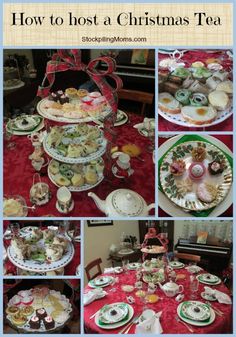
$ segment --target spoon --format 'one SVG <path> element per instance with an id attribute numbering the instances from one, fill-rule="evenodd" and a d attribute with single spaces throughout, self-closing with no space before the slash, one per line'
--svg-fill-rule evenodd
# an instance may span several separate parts
<path id="1" fill-rule="evenodd" d="M 183 321 L 177 316 L 175 316 L 176 321 L 183 324 L 190 332 L 194 333 L 194 331 L 188 324 Z"/>

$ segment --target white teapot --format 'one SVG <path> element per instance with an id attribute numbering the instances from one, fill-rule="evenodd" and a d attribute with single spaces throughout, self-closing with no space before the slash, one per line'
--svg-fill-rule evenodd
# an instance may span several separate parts
<path id="1" fill-rule="evenodd" d="M 168 297 L 173 297 L 178 294 L 183 292 L 184 290 L 184 289 L 183 285 L 178 285 L 172 281 L 168 282 L 163 285 L 162 285 L 159 283 L 158 283 L 162 291 L 164 291 L 165 295 Z"/>
<path id="2" fill-rule="evenodd" d="M 156 207 L 154 203 L 147 205 L 144 199 L 139 194 L 134 191 L 127 189 L 117 189 L 112 192 L 107 196 L 106 200 L 101 200 L 95 193 L 91 192 L 88 193 L 88 196 L 92 197 L 96 204 L 98 208 L 108 216 L 124 216 L 128 217 L 147 216 L 150 210 Z"/>

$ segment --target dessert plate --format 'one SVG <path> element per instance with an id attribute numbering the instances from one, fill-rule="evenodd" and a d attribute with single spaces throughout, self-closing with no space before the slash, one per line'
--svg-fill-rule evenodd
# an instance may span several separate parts
<path id="1" fill-rule="evenodd" d="M 96 279 L 90 280 L 88 284 L 91 288 L 98 288 L 96 287 L 102 288 L 110 285 L 113 281 L 114 280 L 112 276 L 105 276 L 101 279 L 104 279 L 104 282 L 101 281 L 100 283 L 95 281 L 97 280 Z"/>
<path id="2" fill-rule="evenodd" d="M 17 267 L 27 271 L 40 273 L 41 272 L 47 272 L 55 270 L 66 266 L 72 259 L 74 255 L 74 248 L 72 243 L 68 241 L 68 246 L 66 251 L 58 261 L 51 261 L 49 262 L 46 258 L 41 260 L 31 258 L 27 259 L 19 259 L 17 255 L 16 254 L 14 247 L 11 245 L 8 247 L 7 252 L 9 260 Z M 30 245 L 34 247 L 35 251 L 42 252 L 42 255 L 45 248 L 45 241 L 43 238 L 38 241 Z M 30 238 L 30 234 L 23 234 L 24 238 Z"/>
<path id="3" fill-rule="evenodd" d="M 23 135 L 28 135 L 32 133 L 37 132 L 42 129 L 43 129 L 44 125 L 44 120 L 41 116 L 35 115 L 23 115 L 9 121 L 6 125 L 6 131 L 14 135 L 25 136 Z M 23 121 L 27 121 L 28 125 L 24 126 Z"/>
<path id="4" fill-rule="evenodd" d="M 114 124 L 115 128 L 117 126 L 120 126 L 126 123 L 128 120 L 129 119 L 127 114 L 123 111 L 118 109 L 117 112 L 117 116 L 116 120 Z M 97 119 L 93 119 L 93 122 L 97 124 L 103 126 L 101 127 L 105 126 L 103 124 L 103 120 L 98 118 Z"/>
<path id="5" fill-rule="evenodd" d="M 50 113 L 49 109 L 47 107 L 49 101 L 47 98 L 43 98 L 37 105 L 37 110 L 40 115 L 45 118 L 51 120 L 58 122 L 67 123 L 81 123 L 94 121 L 97 118 L 89 116 L 83 117 L 68 117 L 68 115 L 64 114 L 64 116 L 56 116 Z M 106 110 L 102 111 L 102 115 L 106 116 L 107 115 L 110 113 L 110 109 L 104 109 Z"/>
<path id="6" fill-rule="evenodd" d="M 174 269 L 180 269 L 184 268 L 185 264 L 178 261 L 171 261 L 170 263 L 169 261 L 169 266 L 173 268 Z"/>
<path id="7" fill-rule="evenodd" d="M 171 190 L 164 193 L 159 190 L 159 206 L 170 215 L 175 216 L 192 216 L 185 213 L 192 210 L 198 210 L 208 209 L 214 206 L 216 206 L 214 210 L 212 211 L 211 216 L 217 216 L 224 212 L 232 203 L 232 170 L 227 159 L 222 151 L 223 151 L 232 156 L 232 152 L 220 141 L 213 137 L 209 136 L 204 136 L 204 138 L 212 143 L 200 142 L 205 144 L 207 152 L 207 156 L 205 160 L 206 166 L 213 160 L 214 152 L 219 154 L 226 162 L 226 167 L 223 174 L 209 177 L 209 172 L 206 173 L 206 177 L 210 178 L 213 184 L 220 185 L 220 192 L 214 201 L 208 204 L 204 204 L 198 200 L 195 193 L 190 193 L 182 198 L 173 197 L 174 193 L 171 196 Z M 183 136 L 177 136 L 170 139 L 160 146 L 159 151 L 159 158 L 160 158 Z M 161 171 L 160 178 L 161 184 L 166 188 L 166 177 L 168 180 L 169 171 L 165 169 L 164 165 L 164 171 Z M 167 154 L 162 164 L 162 166 L 165 161 L 167 166 L 171 161 L 171 155 L 173 156 L 173 148 Z M 186 162 L 188 166 L 191 164 L 191 154 L 185 153 L 183 158 Z M 199 142 L 190 142 L 186 145 L 194 146 Z M 194 189 L 196 192 L 197 182 L 193 182 Z M 178 181 L 184 177 L 177 177 Z M 188 174 L 185 171 L 185 177 L 186 179 Z M 180 151 L 182 148 L 183 144 L 180 144 Z M 193 199 L 187 199 L 190 195 Z M 224 203 L 220 201 L 224 199 Z M 174 181 L 173 186 L 176 186 Z M 189 203 L 189 200 L 194 202 Z"/>
<path id="8" fill-rule="evenodd" d="M 181 316 L 181 312 L 182 302 L 177 308 L 177 313 L 181 320 L 187 323 L 192 325 L 201 327 L 209 325 L 213 323 L 215 319 L 215 314 L 214 310 L 210 308 L 210 316 L 209 320 L 203 321 L 198 321 L 186 318 L 185 316 L 184 318 L 182 314 Z"/>
<path id="9" fill-rule="evenodd" d="M 221 283 L 221 279 L 218 276 L 210 274 L 201 274 L 196 277 L 200 283 L 206 284 L 209 285 L 217 285 Z"/>

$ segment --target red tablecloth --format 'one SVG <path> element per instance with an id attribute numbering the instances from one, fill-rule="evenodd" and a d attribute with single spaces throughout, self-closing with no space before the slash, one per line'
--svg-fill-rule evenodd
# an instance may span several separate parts
<path id="1" fill-rule="evenodd" d="M 191 127 L 191 128 L 186 127 L 174 124 L 164 119 L 162 116 L 158 115 L 158 130 L 161 131 L 233 131 L 233 114 L 227 119 L 221 123 L 210 127 L 202 128 Z M 232 67 L 232 61 L 230 60 L 220 52 L 211 53 L 207 53 L 202 50 L 198 51 L 187 51 L 180 60 L 182 60 L 187 63 L 186 66 L 190 67 L 193 62 L 200 61 L 204 62 L 210 58 L 220 59 L 220 62 L 226 71 L 231 71 Z M 163 59 L 168 58 L 168 55 L 160 54 L 158 56 L 159 60 Z"/>
<path id="2" fill-rule="evenodd" d="M 211 135 L 216 138 L 222 142 L 232 151 L 233 151 L 233 137 L 230 135 Z M 219 216 L 221 217 L 232 217 L 233 215 L 233 205 L 231 205 L 224 213 Z M 158 210 L 158 216 L 161 217 L 170 217 L 170 215 L 169 215 L 159 207 Z M 160 146 L 166 141 L 169 139 L 160 137 L 158 139 L 158 146 Z"/>
<path id="3" fill-rule="evenodd" d="M 72 260 L 69 264 L 65 266 L 64 271 L 64 275 L 76 275 L 76 269 L 79 264 L 80 266 L 81 261 L 80 260 L 81 253 L 80 252 L 80 242 L 75 242 L 73 243 L 75 252 Z M 4 267 L 7 274 L 17 275 L 17 268 L 8 258 L 4 263 Z M 4 239 L 4 247 L 7 249 L 10 244 L 11 241 L 9 240 Z M 5 229 L 6 231 L 6 220 L 4 225 Z"/>
<path id="4" fill-rule="evenodd" d="M 105 199 L 109 193 L 118 188 L 126 188 L 134 190 L 142 196 L 148 204 L 153 203 L 155 198 L 155 171 L 151 153 L 145 151 L 150 141 L 145 137 L 141 136 L 136 129 L 132 126 L 143 121 L 143 117 L 132 114 L 130 116 L 130 122 L 115 129 L 118 135 L 116 143 L 119 147 L 128 143 L 133 143 L 140 147 L 142 151 L 141 157 L 146 161 L 142 162 L 136 158 L 131 159 L 131 165 L 134 170 L 134 174 L 125 182 L 120 179 L 114 178 L 110 184 L 105 180 L 96 187 L 91 190 L 98 195 L 101 199 Z M 13 136 L 11 140 L 16 143 L 16 147 L 10 151 L 4 145 L 4 195 L 20 195 L 25 198 L 28 206 L 31 205 L 29 198 L 29 191 L 32 185 L 34 170 L 31 165 L 31 161 L 27 158 L 33 152 L 33 148 L 29 139 L 25 136 Z M 101 217 L 105 215 L 96 206 L 93 200 L 87 196 L 88 191 L 83 192 L 72 193 L 75 204 L 73 211 L 65 216 L 96 217 Z M 58 188 L 52 183 L 46 175 L 41 180 L 49 184 L 52 194 L 52 199 L 45 206 L 36 207 L 35 211 L 29 210 L 28 216 L 37 217 L 48 215 L 61 216 L 64 214 L 59 213 L 56 208 L 56 193 Z M 154 209 L 149 213 L 154 215 Z"/>
<path id="5" fill-rule="evenodd" d="M 135 272 L 130 270 L 128 274 L 119 274 L 119 282 L 113 287 L 117 288 L 116 292 L 110 292 L 111 286 L 104 288 L 109 293 L 104 298 L 95 301 L 84 307 L 84 325 L 87 333 L 101 333 L 99 334 L 108 333 L 108 334 L 117 333 L 123 328 L 109 330 L 101 329 L 95 324 L 94 319 L 90 319 L 89 317 L 105 305 L 108 304 L 122 301 L 127 303 L 126 297 L 126 293 L 121 290 L 121 284 L 128 284 L 133 285 L 135 282 Z M 171 298 L 166 297 L 164 293 L 158 288 L 156 293 L 160 298 L 158 302 L 154 304 L 148 304 L 148 308 L 155 310 L 157 312 L 162 311 L 162 315 L 160 320 L 164 334 L 188 334 L 189 332 L 185 326 L 181 323 L 178 323 L 175 319 L 177 307 L 179 303 L 175 301 L 175 297 Z M 214 306 L 218 309 L 224 312 L 224 316 L 221 317 L 217 315 L 214 322 L 211 325 L 203 327 L 193 327 L 194 333 L 201 334 L 216 333 L 214 334 L 225 333 L 232 333 L 231 329 L 232 325 L 232 305 L 220 304 L 214 301 Z M 186 274 L 186 279 L 176 282 L 184 286 L 184 293 L 185 297 L 184 300 L 190 300 L 189 279 L 190 274 L 189 274 L 186 269 L 177 270 L 177 274 Z M 135 296 L 135 291 L 130 294 L 135 298 L 135 304 L 133 305 L 134 311 L 134 316 L 142 314 L 143 305 L 139 298 Z M 227 289 L 225 285 L 221 283 L 221 284 L 213 287 L 225 293 L 230 294 L 229 290 Z M 200 295 L 204 288 L 204 284 L 199 284 L 198 294 L 196 300 L 204 301 Z M 135 332 L 135 327 L 133 326 L 129 333 L 131 334 Z M 90 290 L 89 286 L 86 286 L 85 291 Z M 147 287 L 146 283 L 143 287 L 145 291 Z"/>

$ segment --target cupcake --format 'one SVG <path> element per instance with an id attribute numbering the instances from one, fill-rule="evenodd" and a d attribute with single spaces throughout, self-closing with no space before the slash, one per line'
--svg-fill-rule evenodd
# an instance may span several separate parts
<path id="1" fill-rule="evenodd" d="M 87 96 L 88 95 L 88 91 L 84 89 L 79 89 L 77 92 L 77 96 L 81 99 L 83 97 Z"/>
<path id="2" fill-rule="evenodd" d="M 19 312 L 19 308 L 16 306 L 8 306 L 6 309 L 6 313 L 10 315 L 14 315 L 18 313 Z"/>
<path id="3" fill-rule="evenodd" d="M 38 316 L 33 316 L 29 321 L 29 325 L 31 329 L 39 329 L 40 327 L 40 320 Z"/>
<path id="4" fill-rule="evenodd" d="M 189 168 L 189 175 L 191 179 L 196 180 L 201 179 L 204 175 L 206 170 L 204 165 L 200 162 L 201 163 L 192 163 Z"/>
<path id="5" fill-rule="evenodd" d="M 43 308 L 38 309 L 36 311 L 36 315 L 40 320 L 47 316 L 47 313 L 45 309 Z"/>
<path id="6" fill-rule="evenodd" d="M 77 95 L 77 89 L 73 88 L 67 88 L 65 91 L 66 96 L 70 98 L 75 98 Z"/>
<path id="7" fill-rule="evenodd" d="M 31 316 L 34 312 L 34 308 L 31 306 L 26 306 L 22 308 L 21 309 L 21 314 L 26 317 L 29 316 Z"/>
<path id="8" fill-rule="evenodd" d="M 53 318 L 51 316 L 47 315 L 43 320 L 44 325 L 46 330 L 53 329 L 55 326 L 55 322 Z"/>

